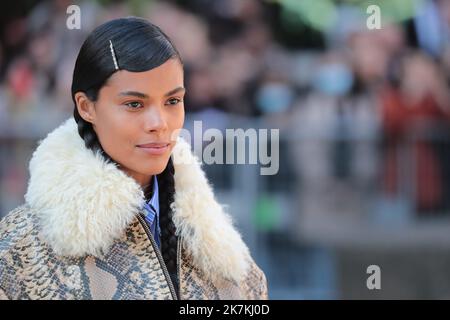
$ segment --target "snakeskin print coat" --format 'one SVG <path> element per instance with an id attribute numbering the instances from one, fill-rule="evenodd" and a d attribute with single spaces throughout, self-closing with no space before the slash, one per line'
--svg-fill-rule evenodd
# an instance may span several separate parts
<path id="1" fill-rule="evenodd" d="M 77 125 L 73 119 L 69 119 L 40 142 L 30 162 L 30 178 L 24 204 L 11 212 L 0 222 L 0 299 L 245 299 L 266 299 L 268 295 L 265 275 L 254 262 L 240 235 L 234 227 L 230 217 L 216 200 L 198 160 L 193 154 L 188 143 L 179 137 L 172 153 L 175 170 L 174 220 L 178 238 L 177 262 L 178 278 L 178 293 L 172 282 L 160 253 L 143 219 L 141 209 L 144 202 L 144 195 L 141 187 L 114 164 L 106 162 L 102 156 L 87 149 L 77 131 Z"/>

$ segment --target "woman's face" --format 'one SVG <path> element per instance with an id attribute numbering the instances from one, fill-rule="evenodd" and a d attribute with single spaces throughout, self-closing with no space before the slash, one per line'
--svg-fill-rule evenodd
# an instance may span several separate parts
<path id="1" fill-rule="evenodd" d="M 120 165 L 120 168 L 133 178 L 143 187 L 149 184 L 151 176 L 162 172 L 167 164 L 172 150 L 176 142 L 177 130 L 183 128 L 184 118 L 184 96 L 183 69 L 179 59 L 170 59 L 159 67 L 143 72 L 132 72 L 121 70 L 113 74 L 99 92 L 98 98 L 96 102 L 85 101 L 84 93 L 77 93 L 75 97 L 80 114 L 84 119 L 92 123 L 94 129 L 105 152 Z"/>

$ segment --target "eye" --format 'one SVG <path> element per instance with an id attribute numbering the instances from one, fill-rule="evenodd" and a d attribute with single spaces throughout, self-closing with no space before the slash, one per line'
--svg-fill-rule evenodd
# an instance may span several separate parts
<path id="1" fill-rule="evenodd" d="M 128 102 L 124 104 L 129 107 L 131 109 L 138 109 L 143 106 L 142 103 L 141 103 L 137 101 L 130 101 L 132 102 Z"/>
<path id="2" fill-rule="evenodd" d="M 168 100 L 166 104 L 171 105 L 175 105 L 181 102 L 182 102 L 182 100 L 178 98 L 172 98 Z"/>

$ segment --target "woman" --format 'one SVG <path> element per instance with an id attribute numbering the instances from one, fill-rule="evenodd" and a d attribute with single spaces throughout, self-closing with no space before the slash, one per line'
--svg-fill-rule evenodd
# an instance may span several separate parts
<path id="1" fill-rule="evenodd" d="M 74 116 L 48 135 L 34 152 L 30 165 L 30 179 L 24 205 L 10 212 L 0 224 L 0 298 L 7 299 L 267 299 L 266 277 L 255 264 L 239 234 L 232 226 L 230 218 L 217 202 L 201 168 L 186 142 L 176 136 L 184 121 L 184 104 L 183 65 L 179 54 L 167 36 L 156 26 L 143 19 L 131 17 L 107 22 L 93 31 L 85 41 L 78 55 L 73 75 L 72 96 L 75 105 Z"/>

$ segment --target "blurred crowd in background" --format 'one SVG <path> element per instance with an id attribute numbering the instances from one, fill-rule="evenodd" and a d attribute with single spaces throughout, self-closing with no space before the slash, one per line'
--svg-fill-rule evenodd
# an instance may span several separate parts
<path id="1" fill-rule="evenodd" d="M 450 266 L 445 254 L 450 246 L 450 121 L 450 0 L 335 1 L 329 0 L 255 0 L 83 1 L 54 0 L 50 1 L 27 1 L 1 5 L 0 28 L 0 216 L 22 202 L 28 176 L 27 165 L 37 141 L 71 115 L 74 107 L 70 95 L 71 77 L 76 56 L 83 41 L 94 27 L 112 18 L 135 15 L 149 19 L 171 37 L 182 56 L 185 68 L 186 101 L 186 127 L 190 128 L 192 120 L 203 120 L 204 126 L 216 128 L 259 127 L 280 129 L 280 173 L 274 176 L 262 177 L 245 167 L 216 165 L 206 168 L 212 182 L 230 204 L 231 209 L 267 275 L 273 298 L 418 297 L 450 297 L 450 274 L 430 271 Z M 398 279 L 399 269 L 391 268 L 383 253 L 396 255 L 386 249 L 397 242 L 421 252 L 424 243 L 445 248 L 429 258 L 436 264 L 424 267 L 414 257 L 415 251 L 399 262 L 424 276 L 415 286 L 399 280 L 383 293 L 369 292 L 365 286 L 365 271 L 363 254 L 351 251 L 353 245 L 360 243 L 372 248 L 392 279 Z M 81 30 L 70 30 L 66 27 L 67 7 L 75 3 L 81 8 Z M 370 30 L 366 23 L 371 14 L 365 11 L 371 3 L 381 7 L 381 29 Z M 425 220 L 427 227 L 435 221 L 438 229 L 415 230 Z M 239 211 L 243 196 L 249 202 Z M 393 225 L 392 233 L 383 233 Z"/>

